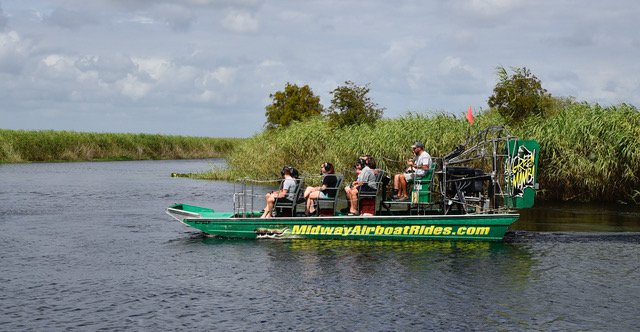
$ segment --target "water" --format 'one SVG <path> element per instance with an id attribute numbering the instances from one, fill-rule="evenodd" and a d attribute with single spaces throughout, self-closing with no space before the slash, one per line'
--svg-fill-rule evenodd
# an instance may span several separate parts
<path id="1" fill-rule="evenodd" d="M 290 330 L 302 331 L 340 330 L 365 331 L 376 330 L 638 330 L 640 294 L 640 210 L 633 206 L 575 205 L 540 204 L 514 224 L 504 243 L 458 242 L 303 240 L 278 241 L 226 240 L 208 238 L 163 214 L 166 206 L 178 201 L 230 211 L 232 183 L 171 178 L 171 172 L 185 173 L 203 170 L 223 160 L 16 164 L 0 164 L 0 331 L 122 330 Z"/>

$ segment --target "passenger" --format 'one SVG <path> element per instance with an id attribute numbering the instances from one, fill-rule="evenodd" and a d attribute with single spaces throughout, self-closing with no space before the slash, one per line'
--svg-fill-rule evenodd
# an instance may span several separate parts
<path id="1" fill-rule="evenodd" d="M 371 167 L 376 168 L 375 160 L 372 158 L 368 158 L 367 160 L 360 158 L 358 164 L 362 169 L 359 180 L 353 182 L 352 185 L 347 193 L 347 199 L 350 204 L 350 210 L 348 215 L 358 215 L 357 207 L 358 205 L 357 201 L 359 192 L 375 192 L 377 189 L 376 176 L 374 172 Z"/>
<path id="2" fill-rule="evenodd" d="M 338 180 L 335 174 L 334 166 L 331 163 L 325 162 L 321 165 L 321 169 L 323 176 L 321 186 L 317 187 L 307 187 L 304 194 L 304 198 L 307 200 L 306 205 L 305 212 L 303 216 L 307 217 L 315 213 L 313 201 L 319 198 L 333 198 L 337 193 L 337 188 L 335 188 Z"/>
<path id="3" fill-rule="evenodd" d="M 423 144 L 419 142 L 415 142 L 411 147 L 416 158 L 416 161 L 411 160 L 407 161 L 409 166 L 415 168 L 415 172 L 409 172 L 401 174 L 397 174 L 394 179 L 394 192 L 397 193 L 392 197 L 397 201 L 408 201 L 409 199 L 407 191 L 407 182 L 411 182 L 417 177 L 423 177 L 432 164 L 431 156 L 424 150 Z"/>
<path id="4" fill-rule="evenodd" d="M 357 163 L 353 166 L 357 176 L 356 181 L 360 181 L 360 176 L 362 169 L 363 166 L 356 162 Z M 350 193 L 351 189 L 353 189 L 352 183 L 344 187 L 345 195 L 348 197 Z M 350 211 L 350 202 L 351 201 L 347 200 L 347 207 L 340 210 L 344 214 L 348 214 Z M 366 161 L 368 159 L 369 155 L 361 155 L 358 160 L 363 159 Z"/>
<path id="5" fill-rule="evenodd" d="M 294 196 L 297 183 L 291 174 L 294 169 L 288 166 L 284 166 L 281 172 L 284 180 L 282 184 L 282 189 L 278 191 L 272 192 L 265 195 L 266 206 L 263 214 L 260 218 L 270 218 L 272 214 L 275 203 L 275 198 L 284 199 L 291 201 L 296 199 Z"/>
<path id="6" fill-rule="evenodd" d="M 367 155 L 367 159 L 368 163 L 367 163 L 370 168 L 373 172 L 376 177 L 377 177 L 378 174 L 377 165 L 375 161 L 375 158 L 372 156 Z"/>

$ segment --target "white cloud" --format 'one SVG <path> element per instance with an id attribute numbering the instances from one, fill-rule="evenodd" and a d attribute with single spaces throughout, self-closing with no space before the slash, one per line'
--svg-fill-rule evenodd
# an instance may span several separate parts
<path id="1" fill-rule="evenodd" d="M 461 12 L 466 15 L 480 20 L 506 18 L 514 11 L 522 7 L 525 1 L 521 0 L 454 0 L 449 2 L 449 4 L 453 9 L 453 10 Z"/>
<path id="2" fill-rule="evenodd" d="M 155 80 L 159 80 L 166 76 L 171 71 L 174 66 L 169 60 L 159 57 L 154 58 L 136 58 L 132 59 L 140 71 L 147 73 L 151 78 Z"/>
<path id="3" fill-rule="evenodd" d="M 0 5 L 0 32 L 3 32 L 8 26 L 9 19 L 7 15 L 5 15 L 3 10 Z"/>
<path id="4" fill-rule="evenodd" d="M 265 59 L 267 60 L 263 60 L 260 64 L 260 67 L 266 68 L 268 67 L 272 67 L 283 66 L 283 63 L 278 61 L 276 61 L 269 59 Z"/>
<path id="5" fill-rule="evenodd" d="M 68 29 L 77 29 L 83 26 L 92 24 L 96 24 L 99 22 L 97 18 L 93 17 L 93 15 L 89 15 L 75 10 L 71 10 L 63 8 L 55 8 L 50 14 L 42 16 L 44 23 L 51 25 L 57 26 Z"/>
<path id="6" fill-rule="evenodd" d="M 139 15 L 134 15 L 136 16 L 126 19 L 119 20 L 119 21 L 124 22 L 129 22 L 147 25 L 155 24 L 155 20 L 152 18 L 147 16 Z"/>
<path id="7" fill-rule="evenodd" d="M 257 19 L 253 17 L 250 13 L 246 12 L 233 11 L 228 13 L 221 23 L 224 28 L 230 31 L 240 33 L 250 33 L 257 32 L 259 28 L 259 23 Z"/>
<path id="8" fill-rule="evenodd" d="M 179 32 L 185 32 L 189 30 L 192 24 L 196 19 L 196 14 L 190 9 L 180 5 L 166 4 L 162 4 L 157 6 L 155 10 L 156 15 L 161 16 L 173 30 Z"/>
<path id="9" fill-rule="evenodd" d="M 457 79 L 470 79 L 476 76 L 475 70 L 469 65 L 462 64 L 460 57 L 446 56 L 439 66 L 442 75 L 453 77 Z"/>
<path id="10" fill-rule="evenodd" d="M 97 73 L 97 77 L 103 82 L 109 84 L 120 80 L 137 71 L 137 66 L 135 65 L 130 57 L 120 54 L 114 54 L 116 55 L 104 56 L 98 56 L 84 57 L 76 60 L 75 66 L 83 71 L 92 71 Z"/>
<path id="11" fill-rule="evenodd" d="M 11 31 L 8 33 L 0 33 L 0 72 L 3 72 L 13 74 L 19 74 L 22 70 L 27 61 L 31 51 L 31 41 L 24 41 L 16 31 Z"/>
<path id="12" fill-rule="evenodd" d="M 153 87 L 153 85 L 142 81 L 137 77 L 133 75 L 129 74 L 127 77 L 119 81 L 117 85 L 121 87 L 121 93 L 125 96 L 129 97 L 134 100 L 137 100 L 146 96 Z"/>
<path id="13" fill-rule="evenodd" d="M 75 66 L 76 59 L 71 57 L 59 54 L 53 54 L 46 57 L 42 60 L 43 66 L 39 67 L 41 68 L 40 74 L 43 74 L 45 78 L 52 80 L 59 80 L 62 84 L 62 81 L 73 81 L 77 76 L 78 71 Z"/>
<path id="14" fill-rule="evenodd" d="M 233 78 L 237 72 L 237 69 L 233 68 L 223 67 L 221 67 L 212 72 L 205 76 L 205 86 L 208 79 L 214 79 L 220 83 L 223 84 L 229 84 L 232 82 Z"/>
<path id="15" fill-rule="evenodd" d="M 411 63 L 415 56 L 420 53 L 425 49 L 427 45 L 427 41 L 423 39 L 405 38 L 406 39 L 392 41 L 389 47 L 383 55 L 383 57 L 389 61 L 395 66 L 406 66 Z"/>

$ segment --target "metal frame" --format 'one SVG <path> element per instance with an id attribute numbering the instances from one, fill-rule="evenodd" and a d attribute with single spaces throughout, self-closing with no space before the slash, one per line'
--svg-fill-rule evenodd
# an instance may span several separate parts
<path id="1" fill-rule="evenodd" d="M 462 144 L 458 146 L 451 152 L 442 158 L 442 168 L 437 174 L 440 183 L 439 190 L 440 197 L 439 202 L 445 214 L 451 212 L 453 205 L 457 206 L 460 213 L 465 214 L 471 209 L 476 213 L 494 213 L 498 211 L 507 211 L 512 209 L 509 200 L 505 199 L 511 191 L 511 185 L 509 180 L 513 175 L 513 166 L 506 161 L 511 153 L 507 151 L 510 142 L 519 140 L 516 136 L 511 135 L 505 126 L 489 126 Z M 462 164 L 471 166 L 482 173 L 471 175 L 455 175 L 456 170 L 464 170 L 454 168 Z M 482 186 L 481 190 L 472 189 L 468 190 L 470 186 L 476 186 L 479 182 Z M 455 193 L 452 187 L 456 187 Z"/>

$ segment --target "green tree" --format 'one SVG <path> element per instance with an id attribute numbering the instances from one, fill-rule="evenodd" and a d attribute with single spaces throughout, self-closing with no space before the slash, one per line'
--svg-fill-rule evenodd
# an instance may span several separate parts
<path id="1" fill-rule="evenodd" d="M 269 96 L 273 101 L 270 105 L 266 106 L 266 114 L 267 120 L 265 124 L 267 129 L 273 129 L 281 127 L 285 127 L 295 121 L 302 121 L 310 117 L 323 114 L 323 107 L 320 103 L 320 98 L 315 96 L 311 88 L 307 85 L 300 88 L 295 84 L 291 84 L 287 82 L 284 91 L 279 91 Z"/>
<path id="2" fill-rule="evenodd" d="M 355 124 L 366 123 L 372 125 L 378 120 L 382 118 L 385 108 L 379 108 L 377 103 L 376 105 L 367 94 L 370 92 L 369 83 L 362 87 L 356 85 L 350 81 L 346 81 L 344 86 L 339 86 L 330 93 L 333 95 L 332 103 L 328 110 L 327 117 L 332 125 L 335 125 L 340 127 Z"/>
<path id="3" fill-rule="evenodd" d="M 489 97 L 488 102 L 489 107 L 496 109 L 505 119 L 508 124 L 515 125 L 520 124 L 528 117 L 532 115 L 546 116 L 554 107 L 558 105 L 559 100 L 555 100 L 542 86 L 540 80 L 526 68 L 510 67 L 514 74 L 509 76 L 506 69 L 502 66 L 497 66 L 496 71 L 498 82 L 493 91 L 493 95 Z"/>

